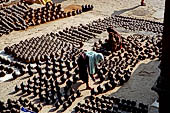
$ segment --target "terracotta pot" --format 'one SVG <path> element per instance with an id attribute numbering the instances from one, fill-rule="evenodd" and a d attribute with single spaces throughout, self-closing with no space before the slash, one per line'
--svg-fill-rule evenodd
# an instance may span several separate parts
<path id="1" fill-rule="evenodd" d="M 4 66 L 2 65 L 0 65 L 0 71 L 4 70 Z"/>
<path id="2" fill-rule="evenodd" d="M 6 74 L 4 71 L 0 71 L 0 77 L 4 77 Z"/>
<path id="3" fill-rule="evenodd" d="M 67 16 L 70 17 L 71 15 L 72 17 L 71 12 L 67 12 Z"/>

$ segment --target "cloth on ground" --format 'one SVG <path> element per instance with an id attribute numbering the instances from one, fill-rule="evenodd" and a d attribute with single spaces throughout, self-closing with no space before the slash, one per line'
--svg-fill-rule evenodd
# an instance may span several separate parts
<path id="1" fill-rule="evenodd" d="M 20 109 L 20 113 L 37 113 L 32 111 L 31 111 L 23 107 Z"/>

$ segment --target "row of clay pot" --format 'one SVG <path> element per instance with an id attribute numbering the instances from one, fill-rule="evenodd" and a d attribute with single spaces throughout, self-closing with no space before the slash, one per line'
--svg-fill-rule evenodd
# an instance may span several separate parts
<path id="1" fill-rule="evenodd" d="M 59 75 L 54 75 L 58 77 L 55 78 L 54 79 L 52 74 L 50 77 L 46 77 L 48 76 L 45 74 L 40 75 L 36 76 L 35 76 L 31 79 L 28 80 L 26 84 L 23 83 L 23 81 L 20 85 L 20 87 L 18 86 L 15 87 L 15 91 L 18 92 L 20 90 L 22 90 L 24 94 L 25 92 L 30 93 L 30 91 L 38 90 L 40 93 L 45 90 L 46 90 L 47 92 L 48 88 L 55 90 L 61 89 L 57 86 L 60 85 L 61 85 L 65 83 L 66 83 L 66 85 L 64 89 L 66 91 L 70 88 L 72 84 L 76 83 L 78 79 L 79 79 L 77 74 L 72 74 L 68 72 L 69 73 L 67 73 L 61 77 L 57 76 Z M 40 86 L 43 86 L 41 87 L 45 86 L 46 89 L 43 88 L 42 90 Z M 40 89 L 38 89 L 35 87 L 40 87 Z M 62 78 L 65 77 L 65 79 Z M 29 92 L 26 91 L 29 90 Z M 72 75 L 69 75 L 70 74 Z M 62 84 L 61 83 L 62 81 Z"/>
<path id="2" fill-rule="evenodd" d="M 77 92 L 69 97 L 67 101 L 63 103 L 61 111 L 64 112 L 66 109 L 67 111 L 67 107 L 68 109 L 76 99 L 77 98 L 79 98 L 81 94 L 79 90 L 77 90 Z M 56 108 L 58 107 L 57 105 Z"/>
<path id="3" fill-rule="evenodd" d="M 58 33 L 57 34 L 60 40 L 71 43 L 76 45 L 76 47 L 81 47 L 83 46 L 83 42 L 88 41 L 88 40 L 93 38 L 97 35 L 93 34 L 96 33 L 100 32 L 100 31 L 92 29 L 88 29 L 88 27 L 83 25 L 81 24 L 80 26 L 76 27 L 72 27 L 69 29 L 67 28 L 62 31 L 58 31 L 60 32 Z M 87 27 L 87 29 L 85 28 Z"/>
<path id="4" fill-rule="evenodd" d="M 78 27 L 72 27 L 69 29 L 67 28 L 63 30 L 63 32 L 60 31 L 59 34 L 62 36 L 66 36 L 68 38 L 75 39 L 75 41 L 81 42 L 85 42 L 89 40 L 90 39 L 94 38 L 96 36 L 94 34 L 88 31 L 82 30 L 84 29 L 80 27 L 76 28 Z"/>
<path id="5" fill-rule="evenodd" d="M 8 99 L 6 103 L 0 101 L 0 112 L 3 113 L 20 113 L 21 106 L 25 107 L 25 108 L 30 110 L 36 112 L 40 111 L 42 109 L 42 105 L 40 104 L 36 105 L 32 103 L 32 102 L 27 99 L 23 99 L 21 96 L 18 100 L 14 100 Z"/>
<path id="6" fill-rule="evenodd" d="M 37 15 L 34 16 L 36 17 L 30 17 L 27 22 L 29 25 L 33 26 L 45 23 L 51 21 L 62 18 L 71 17 L 69 16 L 74 16 L 81 13 L 81 10 L 78 10 L 74 11 L 65 13 L 63 12 L 64 13 L 60 12 L 59 13 L 53 12 L 43 13 L 40 15 L 35 16 Z"/>
<path id="7" fill-rule="evenodd" d="M 12 7 L 8 7 L 0 11 L 0 17 L 1 21 L 0 28 L 0 36 L 2 36 L 4 34 L 8 34 L 14 30 L 25 30 L 28 26 L 23 18 L 23 17 L 27 11 L 28 10 L 28 6 L 26 4 L 19 2 L 18 4 L 14 4 Z"/>
<path id="8" fill-rule="evenodd" d="M 59 76 L 57 74 L 57 76 L 53 73 L 60 73 L 60 75 L 67 74 L 71 77 L 71 73 L 67 73 L 67 71 L 69 72 L 73 70 L 77 65 L 76 61 L 74 57 L 76 57 L 79 53 L 79 49 L 75 49 L 75 48 L 71 50 L 68 50 L 70 51 L 65 53 L 63 49 L 60 55 L 60 53 L 58 54 L 52 53 L 50 56 L 50 57 L 47 55 L 43 55 L 43 59 L 42 57 L 39 61 L 38 59 L 37 66 L 34 68 L 30 67 L 30 65 L 27 66 L 27 68 L 21 63 L 17 62 L 7 63 L 8 65 L 13 66 L 18 69 L 19 69 L 20 73 L 13 72 L 12 75 L 14 79 L 26 73 L 28 73 L 31 77 L 34 74 L 38 73 L 42 75 L 42 74 L 46 74 L 47 77 L 53 76 L 51 77 L 56 78 Z M 68 76 L 67 75 L 65 79 L 63 75 L 60 79 L 62 80 L 60 82 L 61 84 L 64 83 L 66 79 L 67 81 Z M 7 61 L 1 60 L 3 61 L 0 61 L 5 63 Z M 2 75 L 4 74 L 6 73 L 2 73 Z M 60 60 L 64 59 L 63 60 L 63 61 Z M 72 62 L 69 61 L 72 60 Z M 44 66 L 45 64 L 45 68 Z"/>
<path id="9" fill-rule="evenodd" d="M 28 69 L 27 73 L 31 76 L 34 74 L 38 73 L 39 75 L 43 75 L 45 74 L 47 78 L 53 77 L 53 79 L 59 78 L 60 80 L 60 84 L 62 84 L 71 76 L 75 74 L 71 71 L 74 71 L 74 68 L 78 65 L 75 63 L 71 64 L 73 65 L 72 67 L 68 66 L 69 67 L 60 65 L 54 65 L 50 66 L 46 65 L 45 67 L 42 67 L 39 65 L 34 68 L 32 68 L 28 67 Z M 69 68 L 69 69 L 66 68 L 70 67 Z M 77 73 L 78 72 L 74 73 L 77 74 Z"/>
<path id="10" fill-rule="evenodd" d="M 12 79 L 16 79 L 16 78 L 21 76 L 25 74 L 26 73 L 20 70 L 19 71 L 19 72 L 14 71 L 12 68 L 7 68 L 4 70 L 0 70 L 0 77 L 5 77 L 7 74 L 7 77 L 10 73 L 12 76 L 11 80 Z"/>
<path id="11" fill-rule="evenodd" d="M 7 0 L 1 0 L 0 3 L 0 10 L 2 10 L 6 8 L 7 7 L 9 7 L 14 4 L 21 3 L 21 1 L 17 1 Z"/>
<path id="12" fill-rule="evenodd" d="M 26 19 L 26 20 L 30 18 L 36 17 L 37 16 L 41 16 L 49 13 L 52 14 L 54 12 L 58 14 L 61 13 L 63 13 L 63 11 L 61 11 L 61 4 L 58 5 L 54 3 L 54 4 L 51 5 L 51 3 L 49 6 L 47 5 L 43 7 L 35 9 L 33 9 L 31 8 L 27 13 L 26 11 L 26 16 L 25 14 L 24 19 Z M 47 4 L 49 4 L 48 2 Z"/>
<path id="13" fill-rule="evenodd" d="M 81 25 L 82 28 L 90 32 L 100 34 L 105 30 L 102 31 L 99 27 L 101 26 L 95 26 L 91 25 L 91 23 L 85 25 Z"/>
<path id="14" fill-rule="evenodd" d="M 0 77 L 3 77 L 7 74 L 11 74 L 15 71 L 11 68 L 9 68 L 2 65 L 0 65 Z"/>
<path id="15" fill-rule="evenodd" d="M 4 34 L 8 34 L 14 30 L 25 30 L 28 26 L 33 25 L 31 26 L 37 25 L 50 21 L 56 20 L 56 19 L 68 17 L 77 15 L 82 13 L 82 10 L 76 9 L 78 10 L 74 10 L 71 12 L 65 12 L 61 11 L 61 5 L 52 4 L 47 3 L 45 7 L 34 9 L 36 10 L 31 9 L 28 11 L 29 8 L 25 2 L 23 3 L 19 2 L 16 6 L 15 3 L 12 7 L 4 9 L 4 10 L 0 12 L 0 17 L 2 21 L 0 27 L 1 28 L 0 32 L 0 36 L 2 36 Z M 91 5 L 83 5 L 82 8 L 83 8 L 83 12 L 88 11 L 93 9 L 93 6 Z M 8 14 L 7 15 L 7 16 L 4 15 Z"/>
<path id="16" fill-rule="evenodd" d="M 76 92 L 71 88 L 72 84 L 76 83 L 77 79 L 76 82 L 74 78 L 66 81 L 66 85 L 64 88 L 63 86 L 64 92 L 62 92 L 62 94 L 60 89 L 63 88 L 59 86 L 60 83 L 56 80 L 58 79 L 53 79 L 52 77 L 49 79 L 47 79 L 46 75 L 42 75 L 40 76 L 35 76 L 31 79 L 28 80 L 27 83 L 21 83 L 20 86 L 15 85 L 15 92 L 22 91 L 22 94 L 26 94 L 28 95 L 33 94 L 34 97 L 39 97 L 37 98 L 41 101 L 39 102 L 44 102 L 48 105 L 51 104 L 55 104 L 56 109 L 57 109 L 61 106 L 59 105 L 63 105 L 64 111 L 68 106 L 69 108 L 68 104 L 72 103 L 76 98 L 80 97 L 80 91 L 76 91 Z M 64 96 L 61 95 L 65 94 L 64 95 Z M 57 96 L 57 97 L 55 96 L 56 94 Z M 72 80 L 74 81 L 71 81 Z M 44 92 L 46 93 L 43 93 Z"/>
<path id="17" fill-rule="evenodd" d="M 92 10 L 93 10 L 94 6 L 89 4 L 85 4 L 87 5 L 82 5 L 82 11 L 85 12 Z"/>
<path id="18" fill-rule="evenodd" d="M 139 105 L 137 106 L 135 101 L 128 100 L 124 99 L 121 99 L 113 97 L 109 97 L 103 96 L 101 98 L 90 96 L 92 97 L 90 97 L 86 99 L 85 98 L 85 102 L 84 104 L 78 103 L 78 104 L 74 109 L 75 113 L 82 112 L 90 113 L 95 112 L 100 112 L 105 113 L 103 112 L 111 113 L 109 112 L 116 113 L 127 112 L 131 112 L 135 113 L 136 112 L 147 113 L 148 111 L 148 105 L 142 104 L 144 103 L 139 103 Z"/>
<path id="19" fill-rule="evenodd" d="M 162 33 L 163 29 L 163 24 L 159 22 L 156 22 L 142 19 L 138 19 L 129 17 L 119 16 L 115 15 L 117 16 L 109 17 L 107 17 L 103 19 L 99 19 L 92 22 L 93 23 L 88 24 L 85 26 L 83 26 L 83 28 L 88 29 L 93 32 L 101 34 L 99 33 L 103 33 L 101 32 L 106 31 L 106 27 L 107 28 L 110 26 L 125 28 L 125 29 L 135 31 L 142 31 L 158 33 Z"/>
<path id="20" fill-rule="evenodd" d="M 3 57 L 0 57 L 0 77 L 3 77 L 7 75 L 8 74 L 12 74 L 13 78 L 14 79 L 24 74 L 25 74 L 24 71 L 21 70 L 24 69 L 26 66 L 24 64 L 14 61 L 7 59 Z M 18 71 L 17 73 L 14 69 L 17 69 Z"/>
<path id="21" fill-rule="evenodd" d="M 74 45 L 69 44 L 62 41 L 58 41 L 58 39 L 57 39 L 53 41 L 48 40 L 40 41 L 44 39 L 41 39 L 37 41 L 36 40 L 32 42 L 31 40 L 29 41 L 20 42 L 19 44 L 14 44 L 13 46 L 9 47 L 8 46 L 4 49 L 7 54 L 11 54 L 17 59 L 20 61 L 26 62 L 30 63 L 28 62 L 33 62 L 37 61 L 42 60 L 44 59 L 44 55 L 51 55 L 53 54 L 59 56 L 57 55 L 61 54 L 56 51 L 61 51 L 62 55 L 63 54 L 69 51 L 73 50 L 73 46 L 75 50 L 75 48 Z M 27 60 L 23 60 L 26 59 L 29 58 L 31 58 Z M 44 44 L 44 48 L 43 46 Z M 33 55 L 35 56 L 32 56 Z"/>
<path id="22" fill-rule="evenodd" d="M 52 5 L 48 3 L 44 6 L 46 7 L 42 7 L 40 10 L 40 8 L 33 10 L 34 9 L 29 10 L 25 16 L 26 17 L 24 17 L 28 24 L 32 26 L 41 24 L 51 21 L 62 18 L 64 18 L 77 15 L 83 13 L 81 12 L 85 12 L 93 9 L 93 6 L 91 5 L 82 5 L 82 10 L 80 9 L 70 11 L 72 12 L 68 11 L 70 12 L 65 12 L 61 10 L 61 4 L 58 5 L 54 3 L 53 5 L 52 3 Z"/>
<path id="23" fill-rule="evenodd" d="M 150 20 L 139 19 L 128 17 L 118 16 L 114 16 L 116 17 L 112 17 L 111 20 L 112 21 L 114 26 L 117 27 L 122 27 L 128 30 L 135 31 L 143 31 L 157 33 L 162 33 L 163 31 L 163 24 L 159 22 L 149 21 Z"/>
<path id="24" fill-rule="evenodd" d="M 21 42 L 18 44 L 12 45 L 14 46 L 8 47 L 8 46 L 4 49 L 7 54 L 11 54 L 17 59 L 20 61 L 29 63 L 30 62 L 36 62 L 42 59 L 40 58 L 43 58 L 43 55 L 48 54 L 48 55 L 53 54 L 57 54 L 57 51 L 61 51 L 62 53 L 62 54 L 66 52 L 71 50 L 73 47 L 73 46 L 57 39 L 53 40 L 54 39 L 47 40 L 48 38 L 44 40 L 42 39 L 38 39 L 38 41 L 35 39 L 23 42 Z"/>
<path id="25" fill-rule="evenodd" d="M 6 3 L 10 1 L 8 0 L 1 0 L 0 3 L 0 5 L 4 3 Z"/>
<path id="26" fill-rule="evenodd" d="M 58 5 L 54 3 L 53 5 L 52 3 L 52 5 L 47 2 L 48 3 L 44 6 L 46 7 L 43 7 L 35 9 L 30 9 L 24 17 L 24 18 L 27 22 L 28 24 L 33 26 L 36 25 L 37 25 L 50 21 L 60 18 L 61 18 L 61 13 L 62 15 L 63 11 L 61 11 L 61 4 Z"/>
<path id="27" fill-rule="evenodd" d="M 70 51 L 65 53 L 63 51 L 62 54 L 51 54 L 51 56 L 50 57 L 46 55 L 44 55 L 44 57 L 39 61 L 35 63 L 37 63 L 35 68 L 33 69 L 38 69 L 38 68 L 42 70 L 45 68 L 46 68 L 46 70 L 49 66 L 49 70 L 54 69 L 52 68 L 63 67 L 69 70 L 72 68 L 73 68 L 77 65 L 76 58 L 80 52 L 78 50 L 76 51 L 72 51 L 75 49 L 71 50 Z M 44 66 L 45 64 L 45 67 Z"/>

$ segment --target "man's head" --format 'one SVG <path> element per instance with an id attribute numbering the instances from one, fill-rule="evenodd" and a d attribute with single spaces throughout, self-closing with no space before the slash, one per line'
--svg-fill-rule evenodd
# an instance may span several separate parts
<path id="1" fill-rule="evenodd" d="M 100 63 L 104 61 L 104 55 L 103 57 L 102 53 L 97 53 L 96 58 L 97 62 Z"/>
<path id="2" fill-rule="evenodd" d="M 113 32 L 111 33 L 116 33 L 116 31 L 115 31 L 113 26 L 111 26 L 107 28 L 107 31 L 108 33 Z"/>

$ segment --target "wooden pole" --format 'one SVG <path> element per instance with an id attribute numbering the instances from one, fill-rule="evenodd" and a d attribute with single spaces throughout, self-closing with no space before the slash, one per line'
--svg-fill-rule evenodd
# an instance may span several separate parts
<path id="1" fill-rule="evenodd" d="M 164 26 L 162 42 L 162 54 L 160 66 L 161 72 L 159 78 L 157 79 L 155 87 L 152 88 L 158 93 L 159 97 L 159 113 L 170 113 L 170 107 L 169 109 L 170 105 L 170 0 L 166 0 L 165 2 L 165 6 L 164 21 Z"/>

